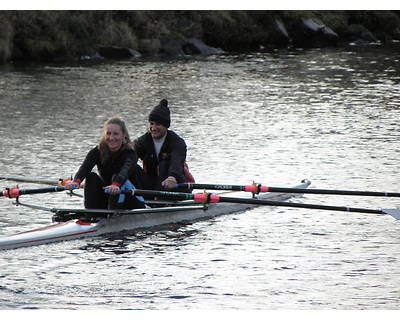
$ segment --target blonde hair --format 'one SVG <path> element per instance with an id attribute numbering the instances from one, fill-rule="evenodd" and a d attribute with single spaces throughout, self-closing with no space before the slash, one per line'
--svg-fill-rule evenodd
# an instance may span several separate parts
<path id="1" fill-rule="evenodd" d="M 122 143 L 121 150 L 129 149 L 133 149 L 133 144 L 131 140 L 125 123 L 121 117 L 119 116 L 115 116 L 109 119 L 108 119 L 104 126 L 103 131 L 98 144 L 98 148 L 100 152 L 100 160 L 102 164 L 105 164 L 109 157 L 109 149 L 106 142 L 106 134 L 108 125 L 112 124 L 116 124 L 120 126 L 121 130 L 126 136 Z"/>

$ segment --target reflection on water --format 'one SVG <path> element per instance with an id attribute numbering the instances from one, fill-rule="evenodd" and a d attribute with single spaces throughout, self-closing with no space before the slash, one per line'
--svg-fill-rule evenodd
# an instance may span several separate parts
<path id="1" fill-rule="evenodd" d="M 79 249 L 90 251 L 98 251 L 110 254 L 122 254 L 131 253 L 133 254 L 144 250 L 146 251 L 151 250 L 155 253 L 161 253 L 165 248 L 174 247 L 180 247 L 185 245 L 189 240 L 188 238 L 196 235 L 199 231 L 184 223 L 176 224 L 156 227 L 144 230 L 132 232 L 133 231 L 127 231 L 109 235 L 103 236 L 101 241 L 96 238 L 93 242 L 89 240 Z M 152 239 L 156 233 L 156 240 Z"/>
<path id="2" fill-rule="evenodd" d="M 108 61 L 70 65 L 6 66 L 0 70 L 1 155 L 0 160 L 0 175 L 42 178 L 66 178 L 75 173 L 86 154 L 97 142 L 105 120 L 117 113 L 124 117 L 133 138 L 145 132 L 148 113 L 162 97 L 169 99 L 172 113 L 172 129 L 184 137 L 189 147 L 188 163 L 198 183 L 248 184 L 254 181 L 273 186 L 291 186 L 306 178 L 313 181 L 312 187 L 355 190 L 398 191 L 399 171 L 400 78 L 398 45 L 387 47 L 300 50 L 162 61 Z M 399 307 L 399 224 L 393 217 L 303 209 L 260 207 L 249 211 L 185 225 L 178 225 L 0 252 L 1 262 L 0 308 L 5 309 L 196 309 L 394 309 Z M 13 206 L 11 199 L 1 199 L 0 235 L 27 230 L 48 224 L 51 214 Z M 377 209 L 400 207 L 399 199 L 309 195 L 295 201 Z M 26 202 L 54 207 L 81 206 L 81 199 L 60 194 L 42 195 L 24 197 Z M 2 186 L 14 186 L 8 181 L 1 181 Z M 25 188 L 37 185 L 19 183 Z"/>

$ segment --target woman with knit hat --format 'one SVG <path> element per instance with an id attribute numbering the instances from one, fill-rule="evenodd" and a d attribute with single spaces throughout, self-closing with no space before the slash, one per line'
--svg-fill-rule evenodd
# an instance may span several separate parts
<path id="1" fill-rule="evenodd" d="M 162 99 L 158 105 L 153 108 L 148 117 L 148 131 L 143 135 L 134 141 L 135 150 L 139 158 L 143 163 L 143 168 L 138 169 L 138 177 L 142 188 L 155 190 L 174 189 L 177 183 L 181 183 L 188 182 L 186 170 L 185 166 L 187 147 L 185 141 L 174 132 L 168 129 L 171 123 L 170 112 L 167 99 Z"/>

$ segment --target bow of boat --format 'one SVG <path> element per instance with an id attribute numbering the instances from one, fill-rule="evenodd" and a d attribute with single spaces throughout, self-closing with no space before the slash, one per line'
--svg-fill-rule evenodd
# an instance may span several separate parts
<path id="1" fill-rule="evenodd" d="M 0 237 L 0 249 L 12 249 L 27 246 L 31 246 L 66 240 L 71 240 L 88 236 L 93 236 L 97 234 L 102 221 L 98 223 L 85 223 L 79 220 L 71 220 L 66 222 L 57 222 L 42 228 L 36 229 L 7 236 Z"/>

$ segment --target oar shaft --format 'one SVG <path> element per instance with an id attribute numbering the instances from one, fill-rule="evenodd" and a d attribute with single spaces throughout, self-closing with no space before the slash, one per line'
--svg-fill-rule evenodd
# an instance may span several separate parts
<path id="1" fill-rule="evenodd" d="M 336 211 L 355 212 L 364 213 L 379 214 L 383 214 L 382 210 L 368 209 L 337 206 L 333 206 L 310 204 L 299 203 L 285 202 L 276 201 L 253 199 L 246 199 L 234 198 L 220 197 L 220 202 L 231 202 L 253 204 L 258 205 L 281 206 L 298 208 L 315 209 Z"/>
<path id="2" fill-rule="evenodd" d="M 172 199 L 185 200 L 193 200 L 197 202 L 212 203 L 222 202 L 241 203 L 258 205 L 281 206 L 299 208 L 315 209 L 337 211 L 353 212 L 377 214 L 386 214 L 381 210 L 368 209 L 347 207 L 310 204 L 286 202 L 267 200 L 248 198 L 235 198 L 218 196 L 206 193 L 198 194 L 182 193 L 161 191 L 139 190 L 133 190 L 134 195 L 147 196 L 145 195 L 152 196 L 167 197 Z M 122 190 L 121 193 L 132 193 L 132 190 Z"/>
<path id="3" fill-rule="evenodd" d="M 400 197 L 400 193 L 395 193 L 368 191 L 362 191 L 340 190 L 317 189 L 305 189 L 287 188 L 269 187 L 269 192 L 288 192 L 292 193 L 315 194 L 319 194 L 342 195 L 363 196 L 386 197 Z"/>
<path id="4" fill-rule="evenodd" d="M 66 190 L 66 188 L 61 186 L 60 186 L 55 187 L 42 188 L 34 189 L 26 189 L 12 188 L 8 188 L 0 192 L 0 196 L 1 196 L 12 198 L 16 198 L 22 195 L 33 194 L 45 193 L 52 192 L 57 192 Z"/>
<path id="5" fill-rule="evenodd" d="M 165 197 L 178 200 L 189 200 L 193 199 L 193 194 L 187 193 L 170 192 L 166 191 L 143 190 L 139 189 L 135 189 L 131 190 L 129 189 L 125 189 L 120 191 L 120 193 L 125 194 L 133 194 L 139 196 L 144 196 L 161 197 Z M 108 189 L 106 189 L 105 192 L 108 193 Z"/>
<path id="6" fill-rule="evenodd" d="M 0 176 L 0 180 L 7 180 L 21 182 L 26 182 L 33 183 L 44 184 L 57 185 L 59 181 L 60 180 L 41 179 L 32 178 L 16 177 L 12 177 Z"/>
<path id="7" fill-rule="evenodd" d="M 253 187 L 251 186 L 230 185 L 210 184 L 202 184 L 194 183 L 196 184 L 186 183 L 180 183 L 182 184 L 177 184 L 176 187 L 179 188 L 190 190 L 195 189 L 200 189 L 219 190 L 223 190 L 242 191 L 246 191 L 246 187 Z"/>
<path id="8" fill-rule="evenodd" d="M 222 190 L 243 191 L 256 193 L 265 192 L 278 192 L 287 193 L 310 194 L 318 194 L 341 195 L 365 196 L 386 197 L 400 197 L 400 193 L 390 192 L 361 191 L 341 190 L 317 189 L 288 188 L 251 185 L 244 186 L 238 185 L 230 185 L 208 184 L 195 184 L 183 183 L 176 186 L 180 188 L 185 188 L 189 190 L 196 189 Z"/>

